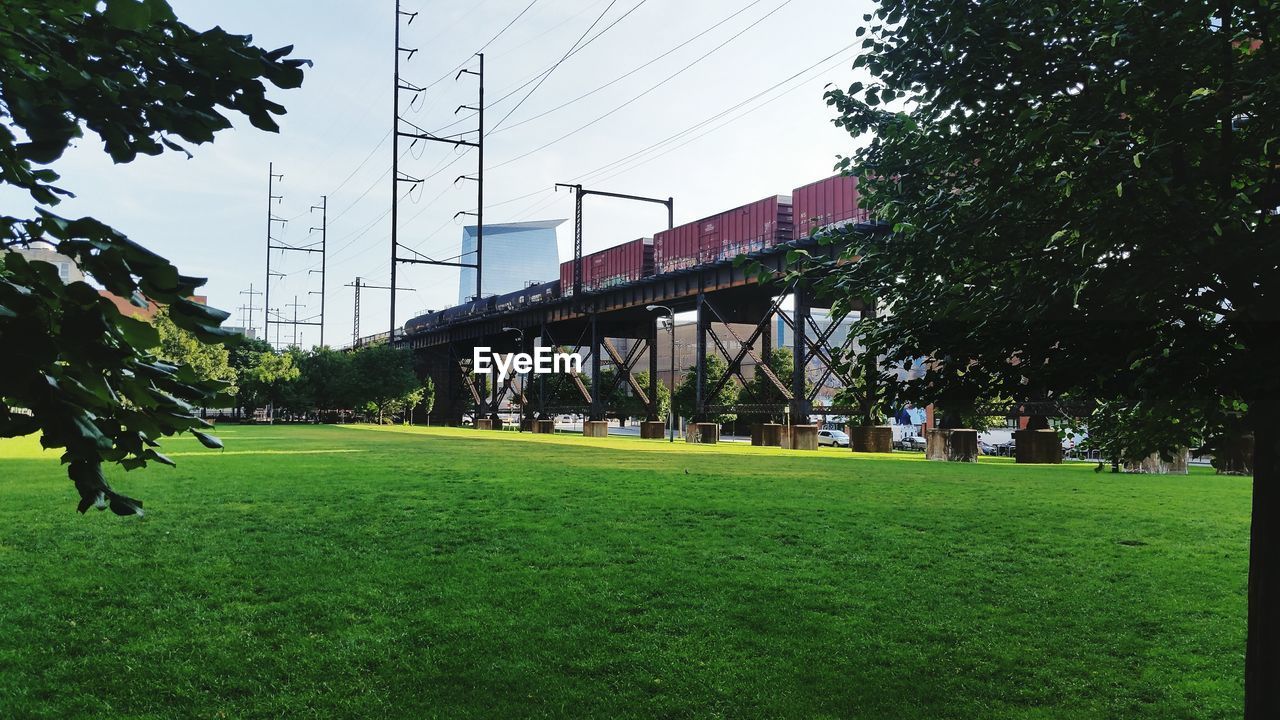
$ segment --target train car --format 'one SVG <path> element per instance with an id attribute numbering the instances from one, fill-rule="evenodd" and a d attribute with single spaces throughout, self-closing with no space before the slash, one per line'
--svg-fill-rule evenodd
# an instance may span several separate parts
<path id="1" fill-rule="evenodd" d="M 405 323 L 404 332 L 408 335 L 429 331 L 452 324 L 496 313 L 507 313 L 555 300 L 560 297 L 560 281 L 553 281 L 530 286 L 517 291 L 499 296 L 492 296 L 469 302 L 437 312 L 428 313 L 414 318 Z"/>
<path id="2" fill-rule="evenodd" d="M 635 240 L 584 256 L 582 260 L 582 286 L 584 291 L 596 291 L 637 281 L 654 274 L 654 238 L 640 238 Z M 560 264 L 560 287 L 562 295 L 572 295 L 574 282 L 574 261 L 570 260 Z"/>
<path id="3" fill-rule="evenodd" d="M 559 298 L 560 281 L 552 281 L 547 283 L 534 284 L 517 291 L 498 296 L 494 300 L 495 310 L 500 313 L 511 312 Z"/>
<path id="4" fill-rule="evenodd" d="M 404 326 L 404 331 L 406 335 L 411 335 L 428 331 L 434 328 L 438 324 L 441 313 L 437 312 L 431 312 L 415 317 L 406 322 Z"/>
<path id="5" fill-rule="evenodd" d="M 869 220 L 867 209 L 859 207 L 858 178 L 848 176 L 835 176 L 800 187 L 793 191 L 793 209 L 795 224 L 795 238 L 799 240 L 806 239 L 819 230 L 830 229 L 853 223 L 865 222 Z"/>
<path id="6" fill-rule="evenodd" d="M 762 250 L 793 241 L 794 229 L 791 196 L 775 195 L 706 218 L 654 234 L 654 264 L 657 275 L 733 258 L 738 255 Z"/>

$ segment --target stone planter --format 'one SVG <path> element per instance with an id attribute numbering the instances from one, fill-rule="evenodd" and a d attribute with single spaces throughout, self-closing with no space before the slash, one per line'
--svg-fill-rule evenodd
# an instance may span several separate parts
<path id="1" fill-rule="evenodd" d="M 802 450 L 818 450 L 818 425 L 798 425 L 796 426 L 781 426 L 781 439 L 780 446 L 785 449 Z"/>
<path id="2" fill-rule="evenodd" d="M 608 425 L 607 421 L 592 421 L 588 420 L 583 423 L 583 437 L 603 438 L 607 437 Z"/>
<path id="3" fill-rule="evenodd" d="M 1018 430 L 1014 433 L 1015 447 L 1015 462 L 1021 464 L 1061 464 L 1063 455 L 1061 444 L 1057 431 L 1051 429 L 1033 430 Z"/>
<path id="4" fill-rule="evenodd" d="M 777 447 L 781 445 L 782 425 L 774 423 L 760 423 L 752 425 L 752 446 L 766 446 Z"/>
<path id="5" fill-rule="evenodd" d="M 1253 459 L 1255 439 L 1252 433 L 1221 439 L 1214 443 L 1214 456 L 1211 464 L 1219 474 L 1252 476 L 1254 474 Z"/>
<path id="6" fill-rule="evenodd" d="M 484 430 L 486 431 L 495 429 L 492 419 L 486 418 L 476 419 L 474 425 L 474 429 L 479 430 Z"/>
<path id="7" fill-rule="evenodd" d="M 964 462 L 976 462 L 978 454 L 977 445 L 977 431 L 972 429 L 932 429 L 927 432 L 926 443 L 926 459 L 933 461 Z"/>
<path id="8" fill-rule="evenodd" d="M 852 452 L 865 453 L 890 453 L 893 449 L 893 435 L 892 428 L 888 426 L 847 426 L 846 431 L 849 437 L 849 447 Z"/>
<path id="9" fill-rule="evenodd" d="M 685 438 L 687 443 L 696 444 L 714 444 L 718 443 L 719 437 L 719 425 L 712 423 L 692 423 L 686 426 Z"/>
<path id="10" fill-rule="evenodd" d="M 1123 466 L 1126 472 L 1144 474 L 1177 475 L 1188 475 L 1190 449 L 1182 449 L 1171 459 L 1167 461 L 1162 458 L 1159 453 L 1154 453 L 1138 463 L 1127 463 Z"/>
<path id="11" fill-rule="evenodd" d="M 661 421 L 643 421 L 640 425 L 640 435 L 642 439 L 664 439 L 666 430 L 665 423 Z"/>
<path id="12" fill-rule="evenodd" d="M 533 432 L 539 434 L 554 434 L 555 430 L 555 425 L 554 420 L 546 419 L 543 419 L 534 421 Z"/>

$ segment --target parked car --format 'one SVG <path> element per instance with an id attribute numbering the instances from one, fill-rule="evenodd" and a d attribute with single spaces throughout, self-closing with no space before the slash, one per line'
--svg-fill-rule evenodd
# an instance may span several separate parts
<path id="1" fill-rule="evenodd" d="M 997 451 L 996 446 L 985 441 L 979 440 L 978 445 L 979 453 L 983 455 L 996 455 Z"/>
<path id="2" fill-rule="evenodd" d="M 923 451 L 926 447 L 926 441 L 924 437 L 917 435 L 912 436 L 904 436 L 898 443 L 899 448 L 905 450 L 916 450 Z"/>
<path id="3" fill-rule="evenodd" d="M 841 430 L 823 429 L 818 432 L 818 445 L 823 446 L 848 447 L 850 439 L 848 435 Z"/>

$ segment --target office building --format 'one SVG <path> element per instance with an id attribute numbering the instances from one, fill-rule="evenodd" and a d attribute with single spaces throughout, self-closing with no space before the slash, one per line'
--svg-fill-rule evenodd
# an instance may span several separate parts
<path id="1" fill-rule="evenodd" d="M 541 221 L 484 225 L 481 296 L 499 295 L 519 290 L 529 285 L 552 281 L 559 278 L 559 258 L 556 229 L 564 220 Z M 462 304 L 476 297 L 476 270 L 472 268 L 461 268 L 458 303 Z M 476 226 L 466 226 L 463 231 L 460 263 L 474 263 L 477 258 Z"/>

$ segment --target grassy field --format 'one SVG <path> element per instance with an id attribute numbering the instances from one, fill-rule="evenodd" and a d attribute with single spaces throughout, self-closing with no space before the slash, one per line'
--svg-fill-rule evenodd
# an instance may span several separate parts
<path id="1" fill-rule="evenodd" d="M 180 466 L 112 475 L 113 484 L 148 504 L 145 519 L 74 514 L 74 491 L 52 455 L 30 440 L 0 441 L 0 718 L 504 718 L 509 717 L 1236 718 L 1241 708 L 1249 482 L 1200 472 L 1184 478 L 1096 475 L 1090 466 L 1028 467 L 993 461 L 964 466 L 826 450 L 817 453 L 443 430 L 318 427 L 230 427 L 225 452 L 206 451 L 187 438 L 165 444 Z"/>

